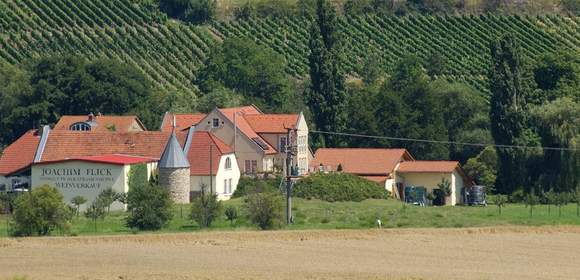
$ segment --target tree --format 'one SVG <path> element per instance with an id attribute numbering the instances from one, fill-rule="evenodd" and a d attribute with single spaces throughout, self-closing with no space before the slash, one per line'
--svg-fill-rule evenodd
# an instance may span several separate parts
<path id="1" fill-rule="evenodd" d="M 577 212 L 576 210 L 577 217 L 580 217 L 580 188 L 578 189 L 577 189 L 572 193 L 571 194 L 572 201 L 574 201 L 575 202 L 577 207 L 576 208 Z"/>
<path id="2" fill-rule="evenodd" d="M 244 206 L 249 220 L 263 230 L 271 229 L 280 226 L 283 214 L 283 197 L 278 193 L 273 192 L 269 193 L 265 193 L 253 192 L 245 197 L 244 202 Z"/>
<path id="3" fill-rule="evenodd" d="M 546 193 L 545 194 L 546 202 L 548 205 L 548 213 L 550 216 L 551 212 L 551 205 L 556 205 L 558 200 L 558 194 L 553 191 L 553 189 L 550 189 L 550 191 Z"/>
<path id="4" fill-rule="evenodd" d="M 441 182 L 437 184 L 437 187 L 441 190 L 443 194 L 445 199 L 445 203 L 448 204 L 448 197 L 452 194 L 451 183 L 450 181 L 445 178 L 442 178 Z"/>
<path id="5" fill-rule="evenodd" d="M 569 203 L 570 199 L 570 197 L 569 193 L 565 192 L 561 192 L 557 194 L 556 204 L 558 207 L 558 216 L 561 217 L 561 208 Z"/>
<path id="6" fill-rule="evenodd" d="M 45 185 L 35 188 L 26 194 L 19 196 L 15 201 L 15 206 L 13 215 L 14 229 L 13 234 L 19 236 L 48 235 L 54 230 L 67 231 L 70 225 L 69 222 L 72 217 L 72 213 L 63 201 L 63 197 L 56 188 Z"/>
<path id="7" fill-rule="evenodd" d="M 118 194 L 118 193 L 111 188 L 109 188 L 100 192 L 98 196 L 97 195 L 97 200 L 100 200 L 104 207 L 107 209 L 106 214 L 110 214 L 110 206 L 117 200 Z"/>
<path id="8" fill-rule="evenodd" d="M 524 201 L 525 201 L 526 206 L 528 206 L 530 211 L 530 217 L 533 217 L 533 207 L 539 203 L 539 199 L 535 194 L 531 193 L 530 193 L 528 194 L 527 194 Z"/>
<path id="9" fill-rule="evenodd" d="M 205 228 L 210 227 L 214 220 L 219 217 L 219 213 L 222 207 L 221 203 L 218 199 L 217 194 L 213 193 L 203 193 L 200 197 L 195 198 L 192 202 L 191 209 L 191 218 L 199 224 L 200 228 Z M 202 186 L 203 189 L 207 186 Z"/>
<path id="10" fill-rule="evenodd" d="M 494 196 L 494 201 L 493 199 L 494 204 L 498 207 L 499 215 L 503 214 L 502 213 L 502 208 L 507 201 L 507 197 L 504 195 L 499 194 Z"/>
<path id="11" fill-rule="evenodd" d="M 71 203 L 76 206 L 76 212 L 77 218 L 80 212 L 80 206 L 88 201 L 82 196 L 76 196 L 71 199 Z"/>
<path id="12" fill-rule="evenodd" d="M 542 55 L 536 62 L 533 69 L 534 79 L 539 90 L 534 96 L 534 103 L 539 105 L 547 101 L 553 101 L 558 98 L 565 97 L 569 97 L 574 99 L 580 103 L 580 92 L 577 90 L 580 85 L 580 57 L 578 52 L 566 52 L 560 51 L 555 53 L 550 53 Z"/>
<path id="13" fill-rule="evenodd" d="M 126 221 L 128 228 L 137 228 L 140 230 L 157 230 L 167 225 L 173 216 L 172 207 L 173 204 L 167 190 L 161 187 L 157 183 L 147 181 L 147 169 L 145 165 L 131 166 L 129 174 L 129 191 L 127 194 L 127 206 L 129 214 Z"/>
<path id="14" fill-rule="evenodd" d="M 216 8 L 217 4 L 215 0 L 160 0 L 159 3 L 160 8 L 170 16 L 176 18 L 191 22 L 197 24 L 204 23 L 213 20 L 215 16 Z"/>
<path id="15" fill-rule="evenodd" d="M 477 184 L 485 186 L 488 191 L 494 189 L 494 185 L 496 181 L 497 171 L 497 154 L 495 148 L 490 145 L 483 150 L 476 157 L 469 159 L 463 167 L 468 176 L 474 179 Z"/>
<path id="16" fill-rule="evenodd" d="M 501 39 L 491 44 L 491 55 L 492 61 L 489 76 L 491 92 L 490 111 L 491 131 L 496 144 L 505 145 L 527 144 L 522 138 L 525 134 L 526 127 L 525 100 L 529 89 L 525 80 L 525 71 L 519 48 L 514 35 L 504 35 Z M 498 176 L 496 186 L 501 193 L 511 193 L 518 186 L 528 185 L 524 182 L 527 177 L 525 170 L 525 154 L 518 150 L 500 147 L 497 151 L 499 162 Z"/>
<path id="17" fill-rule="evenodd" d="M 339 67 L 342 57 L 342 48 L 338 32 L 338 21 L 336 12 L 329 2 L 325 0 L 317 0 L 317 5 L 315 19 L 311 26 L 309 43 L 310 53 L 309 57 L 310 75 L 310 86 L 305 95 L 309 107 L 313 115 L 313 119 L 316 129 L 324 131 L 335 132 L 342 132 L 346 126 L 346 95 L 344 81 L 344 76 Z M 315 144 L 321 146 L 338 147 L 341 142 L 338 136 L 332 135 L 318 136 L 314 140 Z"/>
<path id="18" fill-rule="evenodd" d="M 427 58 L 425 62 L 425 66 L 427 74 L 431 77 L 434 81 L 436 77 L 439 76 L 444 73 L 446 66 L 446 58 L 443 56 L 438 52 L 432 52 Z"/>
<path id="19" fill-rule="evenodd" d="M 158 125 L 160 117 L 165 110 L 165 104 L 157 100 L 158 94 L 152 90 L 150 83 L 140 71 L 132 66 L 116 60 L 100 59 L 90 62 L 82 58 L 71 56 L 51 56 L 34 61 L 27 69 L 19 69 L 0 65 L 0 75 L 6 73 L 6 78 L 0 78 L 0 142 L 7 143 L 19 137 L 31 128 L 49 124 L 55 124 L 62 115 L 85 115 L 91 112 L 115 115 L 132 114 L 137 114 L 146 126 Z"/>
<path id="20" fill-rule="evenodd" d="M 227 220 L 230 221 L 230 224 L 233 225 L 233 222 L 237 219 L 238 215 L 238 212 L 236 207 L 232 206 L 228 206 L 225 210 L 225 215 Z"/>
<path id="21" fill-rule="evenodd" d="M 243 96 L 244 103 L 253 103 L 268 111 L 286 112 L 294 108 L 286 108 L 291 102 L 292 95 L 289 81 L 284 71 L 286 67 L 284 58 L 273 50 L 259 45 L 247 39 L 239 38 L 233 38 L 224 40 L 222 45 L 212 51 L 204 69 L 199 73 L 198 82 L 204 94 L 222 95 L 234 99 L 239 95 Z M 221 105 L 214 100 L 215 105 Z M 229 92 L 222 88 L 228 88 Z M 220 94 L 214 93 L 219 90 Z"/>
<path id="22" fill-rule="evenodd" d="M 97 220 L 100 219 L 104 219 L 106 214 L 105 207 L 105 205 L 102 200 L 97 198 L 88 206 L 85 212 L 85 216 L 90 219 L 93 220 L 95 233 L 96 231 L 97 233 Z"/>
<path id="23" fill-rule="evenodd" d="M 199 101 L 197 108 L 198 111 L 207 113 L 211 111 L 215 108 L 221 108 L 236 107 L 244 104 L 244 96 L 228 88 L 218 86 L 210 91 L 210 92 L 202 96 Z"/>
<path id="24" fill-rule="evenodd" d="M 538 107 L 532 110 L 532 119 L 541 137 L 542 146 L 553 147 L 568 149 L 569 150 L 543 150 L 542 169 L 540 180 L 543 186 L 553 189 L 557 192 L 567 192 L 574 191 L 580 184 L 580 151 L 578 150 L 580 147 L 580 102 L 576 102 L 568 97 L 563 97 Z"/>

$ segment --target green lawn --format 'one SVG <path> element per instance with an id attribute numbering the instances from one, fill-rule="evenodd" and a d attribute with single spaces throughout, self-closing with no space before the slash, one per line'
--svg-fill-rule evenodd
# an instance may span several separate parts
<path id="1" fill-rule="evenodd" d="M 375 227 L 376 217 L 380 218 L 385 228 L 414 228 L 453 227 L 475 227 L 505 225 L 580 225 L 580 218 L 576 213 L 576 205 L 572 204 L 562 207 L 562 214 L 559 218 L 557 207 L 552 206 L 550 216 L 546 205 L 534 206 L 534 216 L 529 218 L 529 209 L 520 204 L 509 204 L 503 207 L 502 215 L 499 216 L 497 207 L 492 205 L 487 207 L 468 207 L 464 206 L 448 207 L 421 207 L 410 205 L 403 207 L 401 202 L 393 200 L 368 200 L 361 202 L 338 202 L 332 203 L 315 200 L 294 199 L 293 213 L 295 217 L 295 224 L 283 228 L 290 229 L 350 229 Z M 82 216 L 74 219 L 71 233 L 77 235 L 114 234 L 131 234 L 131 230 L 125 227 L 124 222 L 125 213 L 121 212 L 113 212 L 103 220 L 98 220 L 96 230 L 93 221 Z M 197 224 L 189 219 L 189 205 L 175 206 L 175 215 L 168 227 L 160 232 L 188 232 L 200 230 Z M 232 226 L 222 215 L 212 226 L 211 230 L 249 230 L 256 229 L 241 216 Z M 8 216 L 0 216 L 0 236 L 7 236 Z M 224 202 L 224 207 L 231 205 L 238 207 L 240 213 L 243 203 L 240 198 Z"/>

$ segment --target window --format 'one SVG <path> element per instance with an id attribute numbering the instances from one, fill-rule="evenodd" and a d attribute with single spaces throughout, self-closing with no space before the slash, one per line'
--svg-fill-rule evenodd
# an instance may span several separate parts
<path id="1" fill-rule="evenodd" d="M 222 193 L 226 194 L 229 193 L 228 190 L 228 184 L 227 186 L 228 180 L 226 179 L 224 179 L 224 185 L 223 189 L 224 187 L 224 192 Z"/>
<path id="2" fill-rule="evenodd" d="M 230 179 L 232 178 L 228 179 L 228 193 L 231 194 L 232 192 L 232 179 Z"/>
<path id="3" fill-rule="evenodd" d="M 228 170 L 232 168 L 231 165 L 231 160 L 228 156 L 225 161 L 225 169 Z"/>
<path id="4" fill-rule="evenodd" d="M 245 174 L 256 174 L 257 170 L 257 160 L 245 160 Z"/>
<path id="5" fill-rule="evenodd" d="M 218 128 L 219 126 L 219 120 L 218 118 L 214 118 L 212 121 L 212 128 Z"/>
<path id="6" fill-rule="evenodd" d="M 280 137 L 279 148 L 279 152 L 284 153 L 286 152 L 286 137 Z"/>
<path id="7" fill-rule="evenodd" d="M 69 129 L 73 131 L 89 131 L 91 130 L 91 126 L 88 124 L 84 122 L 77 122 L 79 123 L 75 123 L 70 126 Z"/>

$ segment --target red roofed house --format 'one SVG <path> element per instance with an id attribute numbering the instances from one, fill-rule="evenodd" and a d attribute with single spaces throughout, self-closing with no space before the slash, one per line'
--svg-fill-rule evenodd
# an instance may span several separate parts
<path id="1" fill-rule="evenodd" d="M 146 129 L 142 122 L 141 122 L 137 116 L 111 116 L 99 115 L 95 116 L 92 114 L 86 115 L 88 116 L 68 115 L 62 116 L 52 130 L 92 131 L 105 132 L 134 132 L 145 131 Z"/>
<path id="2" fill-rule="evenodd" d="M 317 171 L 328 172 L 337 171 L 339 164 L 342 168 L 342 172 L 353 174 L 381 184 L 397 198 L 402 198 L 403 188 L 409 186 L 424 187 L 431 192 L 438 189 L 437 185 L 444 179 L 450 181 L 452 192 L 449 203 L 453 205 L 462 202 L 462 189 L 473 184 L 472 180 L 464 173 L 457 161 L 417 161 L 404 149 L 380 149 L 358 148 L 322 148 L 317 150 L 311 165 L 311 171 Z"/>
<path id="3" fill-rule="evenodd" d="M 21 184 L 34 187 L 46 184 L 56 186 L 63 194 L 66 201 L 77 195 L 83 196 L 89 201 L 86 206 L 104 189 L 111 188 L 119 192 L 128 192 L 128 175 L 132 165 L 147 164 L 149 176 L 156 172 L 157 165 L 168 145 L 172 132 L 150 131 L 124 132 L 95 129 L 85 130 L 56 129 L 52 130 L 46 125 L 42 130 L 28 132 L 6 148 L 0 158 L 0 183 L 8 191 Z M 176 142 L 178 146 L 174 147 L 174 152 L 181 153 L 189 162 L 187 167 L 190 178 L 187 182 L 187 186 L 183 186 L 190 195 L 198 194 L 201 185 L 212 186 L 211 191 L 216 192 L 220 199 L 228 199 L 236 188 L 240 174 L 233 149 L 210 132 L 190 130 L 176 132 Z M 113 205 L 117 209 L 123 205 Z"/>
<path id="4" fill-rule="evenodd" d="M 296 129 L 296 133 L 291 135 L 293 143 L 297 146 L 296 154 L 293 165 L 297 166 L 301 174 L 307 173 L 309 164 L 308 133 L 308 127 L 303 114 L 264 114 L 255 105 L 232 108 L 217 108 L 207 114 L 174 115 L 169 113 L 165 115 L 162 125 L 162 131 L 168 131 L 174 122 L 177 129 L 183 130 L 193 126 L 199 131 L 209 131 L 214 134 L 225 143 L 234 149 L 242 174 L 253 174 L 265 172 L 271 172 L 278 168 L 283 169 L 286 156 L 285 149 L 288 142 L 287 128 Z"/>

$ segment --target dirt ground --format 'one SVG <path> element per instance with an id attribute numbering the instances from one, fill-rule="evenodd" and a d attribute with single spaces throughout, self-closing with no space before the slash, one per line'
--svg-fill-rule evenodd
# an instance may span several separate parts
<path id="1" fill-rule="evenodd" d="M 0 280 L 23 276 L 27 279 L 578 279 L 580 275 L 580 227 L 504 227 L 498 228 L 449 229 L 368 230 L 286 231 L 256 232 L 208 232 L 181 234 L 149 234 L 121 236 L 36 238 L 22 239 L 0 239 Z"/>

